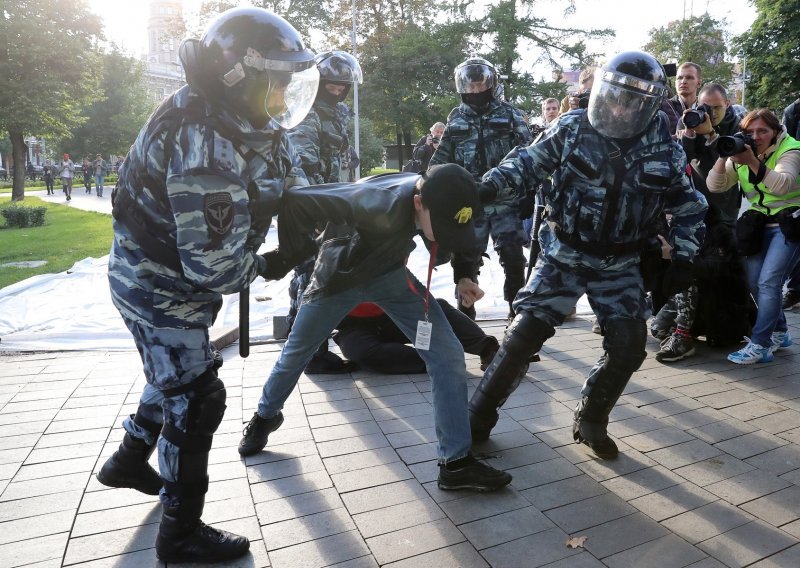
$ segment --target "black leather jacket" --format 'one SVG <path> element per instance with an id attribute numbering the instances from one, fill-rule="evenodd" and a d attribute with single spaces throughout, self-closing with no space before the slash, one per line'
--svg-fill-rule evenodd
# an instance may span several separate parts
<path id="1" fill-rule="evenodd" d="M 292 256 L 307 251 L 311 240 L 309 235 L 315 227 L 326 223 L 312 278 L 305 292 L 308 296 L 330 295 L 364 283 L 403 265 L 415 245 L 412 239 L 417 233 L 413 201 L 414 186 L 419 176 L 411 173 L 397 173 L 368 177 L 354 183 L 325 184 L 284 191 L 279 213 L 278 230 L 280 247 L 285 255 Z"/>

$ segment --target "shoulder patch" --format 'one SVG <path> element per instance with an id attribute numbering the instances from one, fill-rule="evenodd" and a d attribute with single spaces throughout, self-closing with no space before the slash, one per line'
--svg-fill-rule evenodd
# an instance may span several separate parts
<path id="1" fill-rule="evenodd" d="M 220 192 L 204 195 L 204 215 L 210 234 L 215 235 L 226 235 L 231 229 L 233 222 L 233 202 L 231 194 L 226 192 Z"/>

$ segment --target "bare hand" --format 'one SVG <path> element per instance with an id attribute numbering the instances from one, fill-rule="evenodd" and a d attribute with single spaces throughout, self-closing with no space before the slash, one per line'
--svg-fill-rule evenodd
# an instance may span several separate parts
<path id="1" fill-rule="evenodd" d="M 661 242 L 662 259 L 671 260 L 672 256 L 671 253 L 673 248 L 663 236 L 659 234 L 658 237 Z"/>
<path id="2" fill-rule="evenodd" d="M 471 307 L 474 303 L 483 298 L 485 293 L 478 285 L 478 284 L 467 278 L 461 278 L 457 285 L 457 293 L 462 305 L 465 307 Z"/>

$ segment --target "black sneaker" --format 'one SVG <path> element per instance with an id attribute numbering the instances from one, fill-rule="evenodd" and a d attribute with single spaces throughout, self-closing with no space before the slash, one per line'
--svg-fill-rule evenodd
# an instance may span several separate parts
<path id="1" fill-rule="evenodd" d="M 655 358 L 660 362 L 673 362 L 681 360 L 695 354 L 695 350 L 692 338 L 685 338 L 676 334 L 673 334 L 665 339 L 661 344 L 660 349 Z"/>
<path id="2" fill-rule="evenodd" d="M 800 303 L 800 291 L 792 290 L 787 290 L 783 297 L 782 305 L 782 309 L 787 311 L 792 310 L 794 306 Z"/>
<path id="3" fill-rule="evenodd" d="M 504 487 L 512 481 L 512 475 L 491 467 L 475 459 L 471 454 L 466 457 L 447 464 L 439 464 L 438 487 L 443 490 L 453 490 L 468 489 L 481 492 L 495 491 Z"/>
<path id="4" fill-rule="evenodd" d="M 238 452 L 243 456 L 247 456 L 255 454 L 261 451 L 267 444 L 269 435 L 280 427 L 285 419 L 280 411 L 276 416 L 268 419 L 261 418 L 256 412 L 246 427 L 243 432 L 243 437 L 238 446 Z"/>

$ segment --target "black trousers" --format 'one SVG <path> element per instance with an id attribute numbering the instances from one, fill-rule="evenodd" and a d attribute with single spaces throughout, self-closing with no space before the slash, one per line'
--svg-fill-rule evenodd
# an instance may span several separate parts
<path id="1" fill-rule="evenodd" d="M 356 363 L 362 368 L 375 372 L 387 374 L 414 374 L 427 372 L 425 364 L 413 346 L 408 344 L 413 340 L 406 337 L 388 316 L 384 314 L 376 317 L 361 318 L 348 316 L 340 324 L 333 338 L 347 359 Z M 437 299 L 465 352 L 479 356 L 491 341 L 482 329 L 473 321 L 444 300 Z"/>

